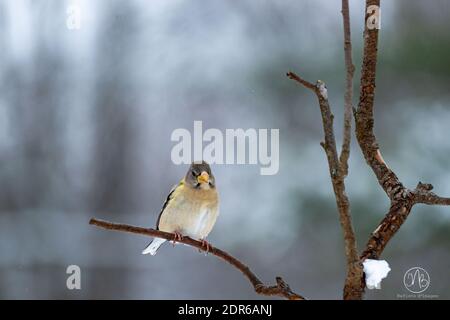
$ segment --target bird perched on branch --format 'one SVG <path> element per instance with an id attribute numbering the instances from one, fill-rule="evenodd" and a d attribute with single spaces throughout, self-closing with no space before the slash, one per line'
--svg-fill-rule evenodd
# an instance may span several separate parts
<path id="1" fill-rule="evenodd" d="M 191 238 L 201 240 L 207 251 L 209 250 L 209 244 L 205 239 L 212 229 L 219 213 L 219 201 L 214 176 L 211 171 L 209 164 L 204 161 L 200 163 L 192 163 L 186 175 L 170 192 L 159 215 L 156 226 L 158 231 L 159 230 L 176 234 L 172 242 L 181 241 L 184 235 Z M 160 238 L 156 238 L 143 250 L 142 254 L 148 254 L 155 255 L 158 249 L 166 240 Z"/>

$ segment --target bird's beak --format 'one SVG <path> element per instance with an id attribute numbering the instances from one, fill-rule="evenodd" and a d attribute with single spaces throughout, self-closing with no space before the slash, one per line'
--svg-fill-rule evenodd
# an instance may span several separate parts
<path id="1" fill-rule="evenodd" d="M 209 174 L 205 171 L 203 171 L 197 178 L 198 183 L 209 183 Z"/>

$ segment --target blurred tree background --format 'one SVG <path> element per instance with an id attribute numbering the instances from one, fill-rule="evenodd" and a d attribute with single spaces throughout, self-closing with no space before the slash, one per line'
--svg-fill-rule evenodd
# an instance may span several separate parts
<path id="1" fill-rule="evenodd" d="M 339 143 L 343 111 L 344 65 L 340 1 L 315 0 L 253 1 L 147 0 L 81 0 L 63 1 L 0 0 L 0 298 L 99 298 L 260 298 L 236 270 L 213 257 L 208 257 L 184 246 L 164 246 L 154 258 L 139 254 L 149 239 L 126 234 L 105 232 L 88 225 L 90 216 L 121 222 L 153 227 L 168 190 L 183 176 L 187 167 L 172 164 L 170 135 L 175 128 L 193 129 L 193 120 L 202 120 L 205 128 L 280 128 L 280 172 L 274 176 L 261 176 L 256 165 L 213 165 L 221 198 L 221 215 L 208 240 L 246 262 L 264 281 L 272 281 L 275 275 L 282 275 L 292 288 L 310 298 L 340 299 L 345 275 L 343 242 L 324 153 L 319 144 L 323 134 L 315 96 L 286 78 L 287 70 L 297 71 L 310 81 L 325 80 L 336 120 Z M 382 2 L 382 20 L 379 50 L 375 128 L 385 159 L 408 187 L 414 187 L 419 180 L 432 183 L 440 194 L 450 196 L 450 90 L 450 2 L 444 1 L 399 0 Z M 408 293 L 403 284 L 403 273 L 413 266 L 425 267 L 432 280 L 427 293 L 450 299 L 450 213 L 448 208 L 418 206 L 382 255 L 393 269 L 379 290 L 367 292 L 367 299 L 396 299 L 398 294 Z M 366 166 L 358 146 L 353 143 L 347 185 L 360 250 L 388 209 L 388 203 L 371 170 Z M 355 95 L 357 97 L 364 13 L 363 1 L 350 1 L 355 78 Z M 67 290 L 65 269 L 72 263 L 82 267 L 82 290 Z M 67 7 L 74 4 L 81 9 L 81 29 L 67 29 Z"/>

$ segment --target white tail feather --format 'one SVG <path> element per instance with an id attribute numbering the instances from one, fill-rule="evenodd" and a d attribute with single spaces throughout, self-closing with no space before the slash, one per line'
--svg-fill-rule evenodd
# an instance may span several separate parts
<path id="1" fill-rule="evenodd" d="M 155 255 L 158 249 L 166 240 L 164 239 L 159 238 L 155 238 L 142 252 L 142 254 L 148 254 Z"/>

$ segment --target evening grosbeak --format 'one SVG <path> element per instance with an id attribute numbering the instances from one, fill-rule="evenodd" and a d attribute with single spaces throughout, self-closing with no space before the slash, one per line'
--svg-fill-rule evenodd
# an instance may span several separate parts
<path id="1" fill-rule="evenodd" d="M 177 240 L 181 240 L 183 236 L 188 236 L 191 238 L 201 240 L 203 245 L 209 250 L 209 245 L 205 239 L 212 229 L 215 223 L 219 213 L 219 202 L 218 193 L 215 184 L 215 179 L 211 171 L 209 164 L 203 161 L 202 163 L 196 162 L 192 163 L 186 175 L 170 192 L 163 206 L 156 223 L 157 230 L 173 233 L 175 234 L 174 242 Z M 160 238 L 156 238 L 143 250 L 142 254 L 148 254 L 155 255 L 158 249 L 166 240 Z"/>

